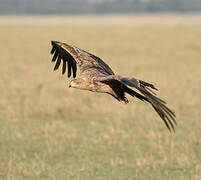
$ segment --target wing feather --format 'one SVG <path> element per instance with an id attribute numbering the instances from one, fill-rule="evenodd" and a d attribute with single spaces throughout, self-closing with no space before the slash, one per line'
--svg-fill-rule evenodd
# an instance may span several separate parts
<path id="1" fill-rule="evenodd" d="M 52 41 L 52 47 L 51 54 L 53 54 L 52 62 L 55 62 L 56 60 L 56 64 L 54 70 L 57 70 L 59 67 L 61 63 L 61 59 L 63 62 L 62 74 L 64 74 L 66 71 L 66 67 L 68 64 L 68 76 L 69 78 L 72 74 L 73 71 L 73 76 L 75 79 L 77 72 L 77 67 L 79 67 L 81 73 L 85 71 L 90 68 L 93 68 L 97 70 L 97 71 L 101 71 L 101 73 L 105 74 L 110 75 L 114 74 L 110 67 L 99 58 L 98 57 L 83 50 L 74 46 L 69 45 L 65 43 L 57 42 L 59 41 Z"/>
<path id="2" fill-rule="evenodd" d="M 69 61 L 67 62 L 68 64 L 68 79 L 71 75 L 71 71 L 72 67 Z"/>
<path id="3" fill-rule="evenodd" d="M 150 89 L 148 89 L 151 88 L 157 90 L 152 84 L 144 82 L 145 81 L 138 80 L 134 78 L 121 77 L 120 80 L 124 83 L 130 86 L 135 88 L 147 98 L 149 102 L 161 118 L 164 122 L 167 128 L 171 131 L 171 128 L 174 132 L 175 130 L 174 125 L 176 125 L 177 124 L 175 118 L 176 117 L 172 110 L 170 110 L 166 105 L 165 106 L 166 102 L 159 98 L 154 95 Z"/>
<path id="4" fill-rule="evenodd" d="M 63 75 L 66 71 L 66 65 L 67 67 L 66 62 L 67 61 L 63 61 L 63 65 L 62 72 Z"/>
<path id="5" fill-rule="evenodd" d="M 54 68 L 54 71 L 58 69 L 61 63 L 61 56 L 59 55 Z"/>
<path id="6" fill-rule="evenodd" d="M 56 50 L 52 51 L 53 52 L 55 52 L 53 58 L 52 57 L 52 62 L 55 62 L 58 56 L 58 51 L 54 51 Z M 54 48 L 53 46 L 52 50 Z"/>
<path id="7" fill-rule="evenodd" d="M 152 90 L 148 89 L 151 88 L 157 90 L 152 84 L 133 78 L 124 77 L 116 75 L 113 75 L 109 76 L 101 76 L 95 79 L 98 81 L 105 83 L 111 82 L 115 80 L 121 82 L 123 87 L 124 87 L 125 92 L 129 93 L 132 96 L 134 96 L 140 99 L 141 100 L 149 102 L 157 113 L 161 118 L 165 124 L 167 128 L 171 131 L 171 130 L 175 131 L 174 125 L 176 125 L 175 114 L 166 106 L 165 105 L 166 102 L 155 96 L 155 93 L 152 93 Z M 133 87 L 138 90 L 141 94 L 138 93 L 127 87 L 128 86 Z"/>
<path id="8" fill-rule="evenodd" d="M 52 51 L 51 49 L 51 54 L 55 54 L 54 53 L 56 50 L 56 46 L 53 46 Z"/>

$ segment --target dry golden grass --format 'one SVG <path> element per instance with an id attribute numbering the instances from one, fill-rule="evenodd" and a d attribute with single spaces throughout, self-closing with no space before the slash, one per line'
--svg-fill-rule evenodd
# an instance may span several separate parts
<path id="1" fill-rule="evenodd" d="M 0 179 L 77 179 L 81 180 L 96 179 L 173 179 L 192 179 L 196 180 L 201 179 L 201 97 L 200 93 L 201 85 L 201 29 L 197 27 L 160 27 L 96 26 L 68 25 L 61 26 L 47 25 L 33 25 L 1 24 L 0 43 L 1 58 L 0 63 L 0 92 L 1 96 L 0 103 Z M 159 96 L 166 100 L 177 116 L 178 125 L 174 134 L 170 134 L 151 107 L 135 99 L 129 98 L 131 103 L 127 105 L 120 104 L 110 96 L 72 89 L 68 89 L 66 77 L 62 76 L 60 72 L 52 73 L 53 64 L 51 64 L 50 45 L 50 40 L 60 40 L 80 47 L 101 57 L 119 74 L 131 76 L 154 83 L 160 89 Z"/>

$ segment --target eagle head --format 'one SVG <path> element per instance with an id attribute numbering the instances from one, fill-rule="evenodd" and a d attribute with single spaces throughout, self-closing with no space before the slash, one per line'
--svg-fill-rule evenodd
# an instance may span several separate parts
<path id="1" fill-rule="evenodd" d="M 69 83 L 69 88 L 72 88 L 70 87 L 75 88 L 79 88 L 81 83 L 82 82 L 78 79 L 72 79 Z"/>

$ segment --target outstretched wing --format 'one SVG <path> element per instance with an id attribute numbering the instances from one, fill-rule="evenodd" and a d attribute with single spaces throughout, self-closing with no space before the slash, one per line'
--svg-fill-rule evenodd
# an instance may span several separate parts
<path id="1" fill-rule="evenodd" d="M 62 70 L 62 74 L 63 74 L 67 71 L 65 70 L 68 69 L 68 77 L 70 77 L 73 71 L 73 77 L 75 78 L 77 74 L 77 67 L 79 67 L 81 73 L 90 68 L 94 68 L 99 71 L 103 74 L 108 75 L 112 75 L 114 74 L 110 67 L 105 63 L 98 57 L 83 50 L 74 46 L 69 45 L 65 43 L 63 43 L 56 41 L 52 41 L 52 47 L 51 54 L 53 54 L 52 62 L 56 62 L 54 69 L 55 70 L 57 70 L 62 62 L 63 62 Z"/>
<path id="2" fill-rule="evenodd" d="M 165 106 L 166 102 L 155 96 L 157 95 L 150 89 L 158 90 L 152 84 L 139 80 L 138 80 L 134 78 L 130 78 L 117 75 L 110 75 L 112 76 L 107 76 L 99 77 L 95 80 L 105 83 L 109 83 L 113 81 L 117 81 L 121 82 L 123 87 L 124 87 L 125 92 L 129 93 L 132 96 L 134 96 L 144 101 L 146 101 L 150 103 L 154 109 L 164 122 L 167 128 L 171 131 L 172 128 L 174 131 L 174 125 L 176 125 L 175 116 L 175 115 L 166 105 Z M 138 90 L 141 94 L 138 93 L 127 87 L 128 86 L 133 87 Z"/>

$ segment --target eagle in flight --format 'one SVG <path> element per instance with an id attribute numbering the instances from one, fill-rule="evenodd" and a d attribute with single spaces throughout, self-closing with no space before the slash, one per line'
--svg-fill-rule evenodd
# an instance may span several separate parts
<path id="1" fill-rule="evenodd" d="M 51 41 L 52 47 L 51 54 L 53 54 L 52 62 L 56 62 L 54 70 L 57 70 L 62 62 L 62 75 L 67 71 L 67 75 L 68 79 L 72 74 L 73 78 L 69 83 L 69 87 L 76 88 L 83 90 L 88 90 L 94 92 L 102 93 L 106 93 L 112 96 L 119 101 L 126 104 L 128 103 L 128 99 L 125 97 L 126 93 L 143 101 L 150 103 L 154 109 L 162 119 L 166 126 L 170 131 L 175 130 L 174 126 L 176 125 L 175 114 L 166 106 L 166 102 L 157 97 L 153 90 L 157 90 L 153 84 L 137 79 L 123 76 L 115 74 L 109 66 L 102 60 L 98 57 L 92 54 L 74 46 L 68 45 L 68 44 L 56 41 Z M 77 75 L 77 70 L 79 67 L 79 75 Z M 134 88 L 137 92 L 130 88 L 129 87 Z"/>

